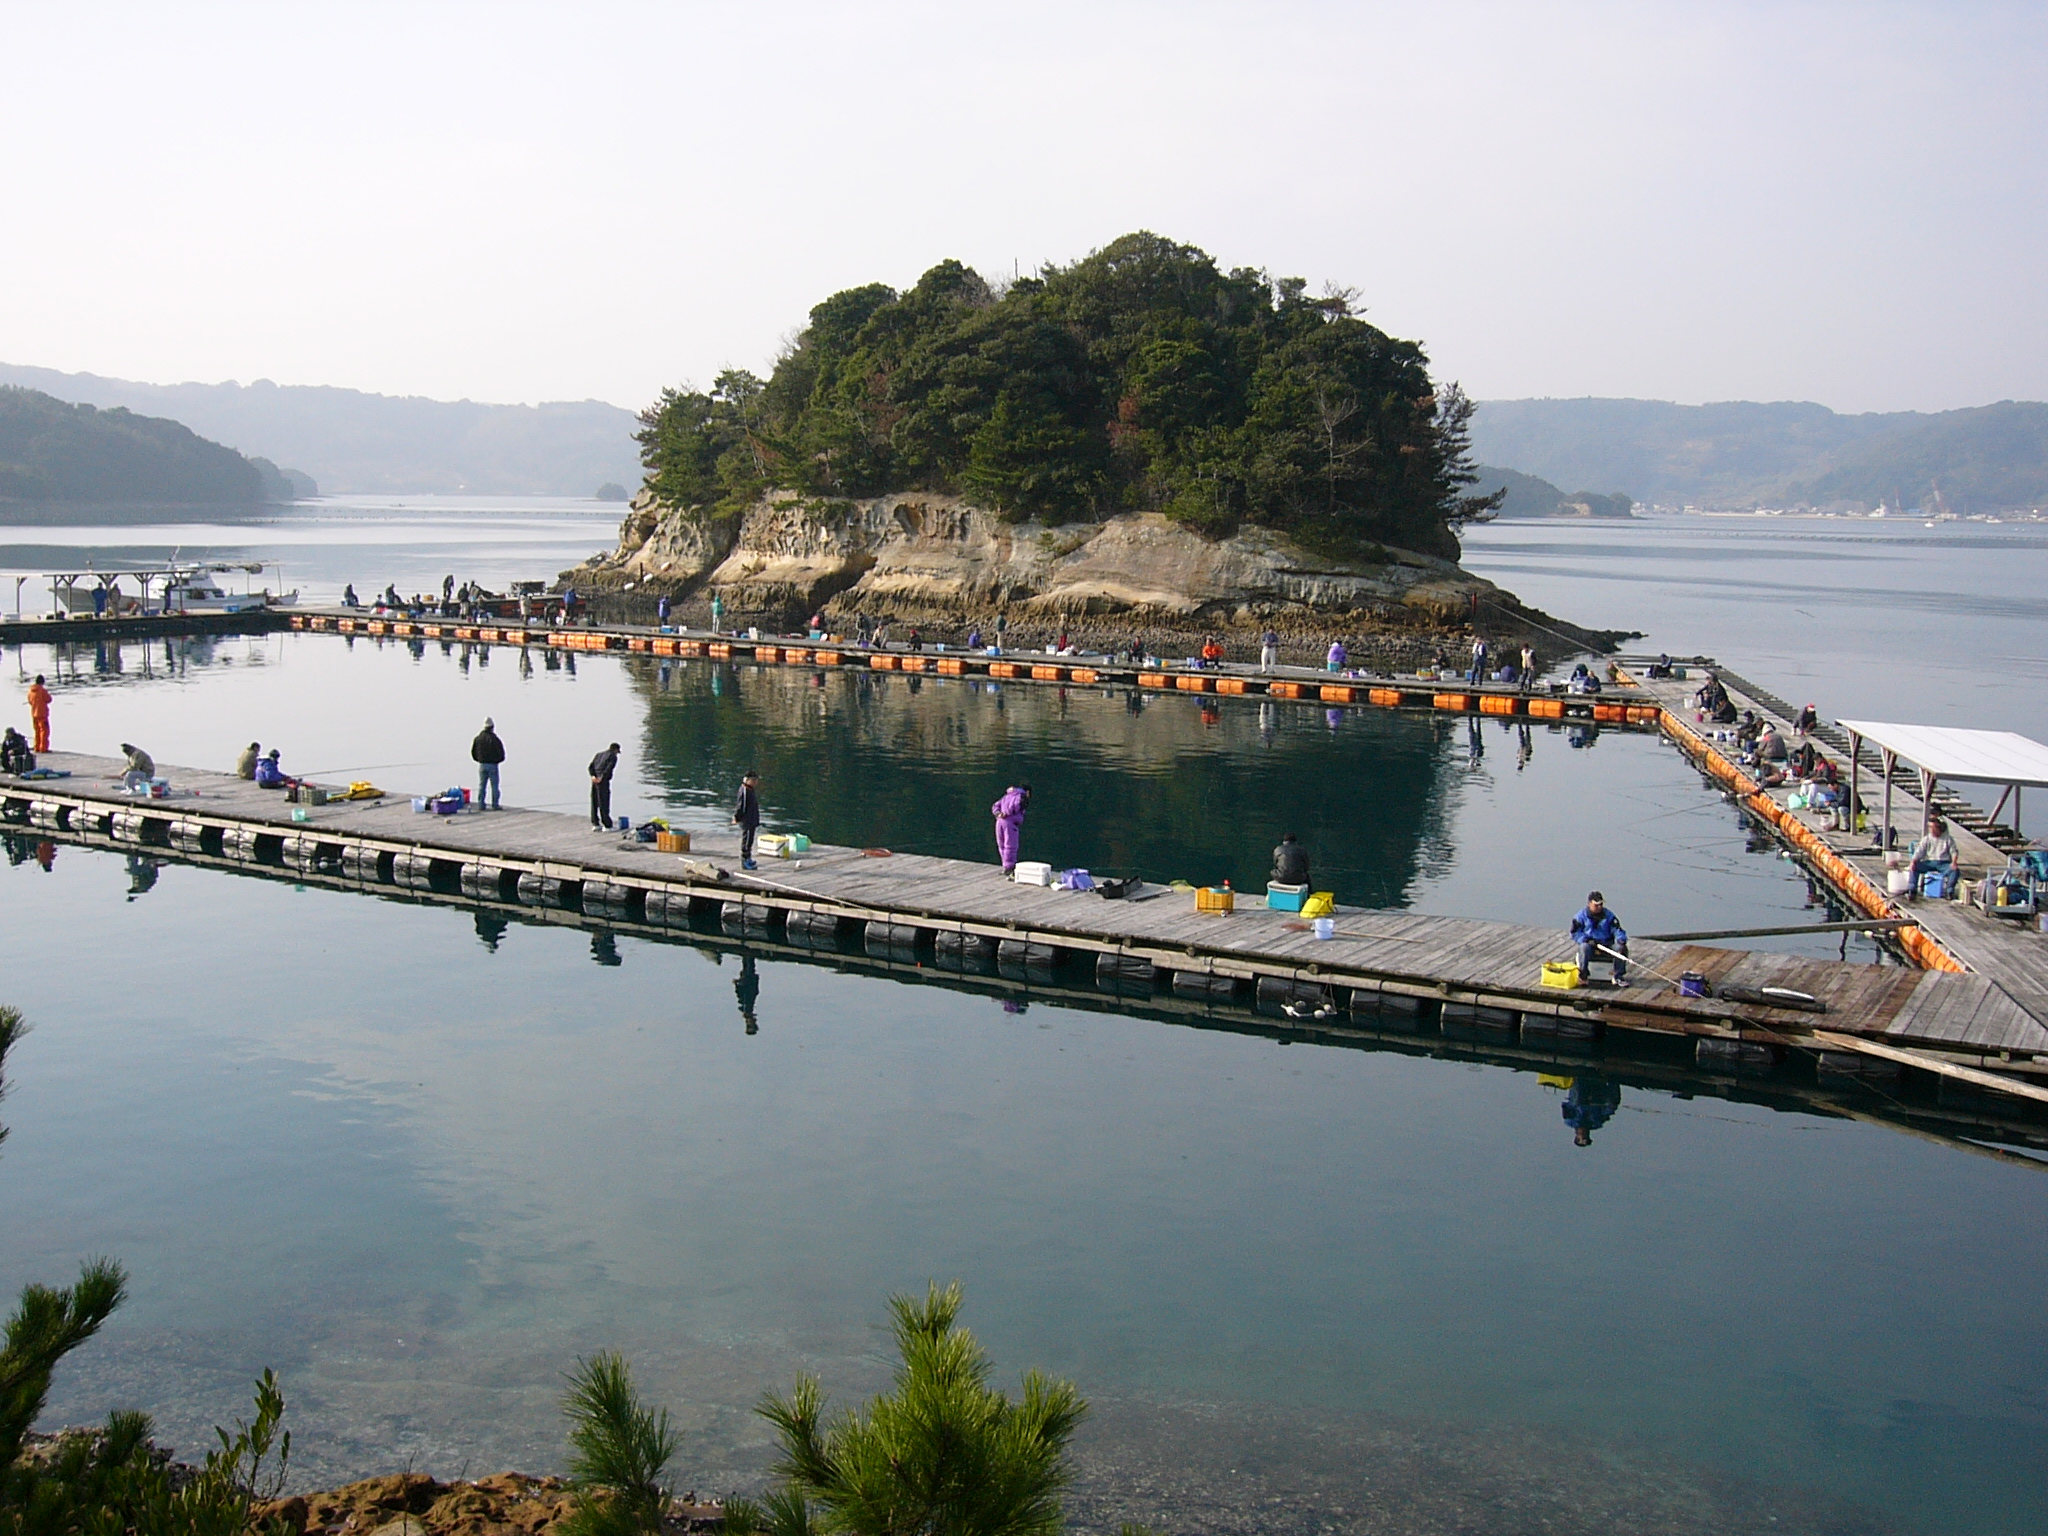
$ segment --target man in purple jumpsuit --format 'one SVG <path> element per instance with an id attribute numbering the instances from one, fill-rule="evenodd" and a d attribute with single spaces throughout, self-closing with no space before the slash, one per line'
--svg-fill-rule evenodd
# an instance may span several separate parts
<path id="1" fill-rule="evenodd" d="M 1009 787 L 1001 798 L 992 805 L 991 812 L 995 820 L 996 839 L 1002 868 L 1006 876 L 1012 875 L 1020 855 L 1022 826 L 1031 795 L 1031 787 L 1026 784 Z"/>

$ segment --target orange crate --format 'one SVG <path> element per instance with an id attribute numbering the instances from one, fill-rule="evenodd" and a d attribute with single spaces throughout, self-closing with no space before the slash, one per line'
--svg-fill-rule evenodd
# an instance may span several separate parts
<path id="1" fill-rule="evenodd" d="M 922 655 L 913 654 L 901 657 L 898 661 L 899 670 L 906 672 L 923 672 L 927 670 L 930 659 Z"/>
<path id="2" fill-rule="evenodd" d="M 1174 685 L 1177 690 L 1198 693 L 1210 691 L 1211 678 L 1201 675 L 1182 674 L 1174 678 Z"/>
<path id="3" fill-rule="evenodd" d="M 1216 679 L 1215 690 L 1218 694 L 1241 695 L 1246 692 L 1247 683 L 1244 678 L 1224 677 Z"/>
<path id="4" fill-rule="evenodd" d="M 1629 723 L 1636 724 L 1654 725 L 1661 723 L 1662 709 L 1654 706 L 1628 706 L 1627 715 Z"/>
<path id="5" fill-rule="evenodd" d="M 358 621 L 350 618 L 342 618 L 337 621 L 337 628 L 342 632 L 355 632 L 358 627 Z"/>
<path id="6" fill-rule="evenodd" d="M 1438 693 L 1433 696 L 1433 707 L 1440 710 L 1463 711 L 1470 709 L 1472 705 L 1472 699 L 1470 695 L 1459 693 Z"/>
<path id="7" fill-rule="evenodd" d="M 1267 693 L 1272 696 L 1289 699 L 1299 699 L 1303 697 L 1306 685 L 1297 682 L 1280 681 L 1267 684 Z"/>
<path id="8" fill-rule="evenodd" d="M 725 642 L 709 642 L 706 647 L 707 652 L 710 657 L 720 659 L 730 659 L 733 652 L 732 644 Z"/>
<path id="9" fill-rule="evenodd" d="M 1164 689 L 1169 686 L 1169 679 L 1165 674 L 1157 673 L 1139 672 L 1137 679 L 1138 684 L 1141 688 Z"/>
<path id="10" fill-rule="evenodd" d="M 1019 664 L 1001 661 L 991 662 L 989 669 L 989 675 L 994 678 L 1015 678 L 1020 674 Z"/>
<path id="11" fill-rule="evenodd" d="M 640 652 L 650 652 L 652 647 L 652 639 L 645 637 L 628 637 L 626 647 L 629 651 Z"/>
<path id="12" fill-rule="evenodd" d="M 963 675 L 965 671 L 965 663 L 962 659 L 954 657 L 942 657 L 936 660 L 936 670 L 940 675 L 957 676 Z"/>
<path id="13" fill-rule="evenodd" d="M 368 632 L 374 635 L 380 635 L 388 632 L 390 625 L 384 620 L 371 620 L 368 624 Z"/>
<path id="14" fill-rule="evenodd" d="M 1505 716 L 1516 714 L 1517 699 L 1513 696 L 1492 694 L 1487 694 L 1480 697 L 1480 711 L 1485 714 Z"/>
<path id="15" fill-rule="evenodd" d="M 1627 719 L 1627 709 L 1624 705 L 1600 703 L 1593 706 L 1593 717 L 1596 722 L 1609 723 L 1625 723 Z"/>
<path id="16" fill-rule="evenodd" d="M 783 648 L 780 654 L 782 662 L 786 664 L 801 664 L 808 661 L 811 653 L 807 648 Z"/>
<path id="17" fill-rule="evenodd" d="M 1075 668 L 1070 671 L 1070 680 L 1079 684 L 1095 684 L 1098 680 L 1098 674 L 1094 669 L 1082 668 Z"/>
<path id="18" fill-rule="evenodd" d="M 304 615 L 292 615 L 290 621 L 290 628 L 303 630 L 306 626 L 306 620 Z"/>
<path id="19" fill-rule="evenodd" d="M 1560 719 L 1564 717 L 1564 701 L 1553 698 L 1532 698 L 1528 704 L 1528 714 L 1533 718 Z"/>
<path id="20" fill-rule="evenodd" d="M 1346 704 L 1355 703 L 1361 690 L 1354 687 L 1343 685 L 1321 685 L 1320 690 L 1320 697 L 1324 702 Z"/>
<path id="21" fill-rule="evenodd" d="M 1032 665 L 1031 674 L 1032 679 L 1042 681 L 1060 681 L 1063 677 L 1064 669 L 1058 666 L 1044 665 Z"/>
<path id="22" fill-rule="evenodd" d="M 813 659 L 816 664 L 826 666 L 836 666 L 840 664 L 842 659 L 841 653 L 835 650 L 827 650 L 821 649 L 814 652 Z"/>
<path id="23" fill-rule="evenodd" d="M 874 653 L 867 658 L 870 668 L 878 670 L 895 670 L 897 666 L 897 659 L 893 654 L 885 653 Z"/>
<path id="24" fill-rule="evenodd" d="M 1367 691 L 1368 702 L 1376 706 L 1397 707 L 1402 703 L 1403 695 L 1396 689 L 1372 688 Z"/>
<path id="25" fill-rule="evenodd" d="M 651 641 L 651 649 L 654 654 L 672 656 L 679 654 L 679 642 L 672 639 L 656 638 Z"/>

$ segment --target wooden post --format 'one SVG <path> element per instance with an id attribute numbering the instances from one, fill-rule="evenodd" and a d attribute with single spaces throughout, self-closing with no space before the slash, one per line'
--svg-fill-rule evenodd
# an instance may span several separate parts
<path id="1" fill-rule="evenodd" d="M 1892 750 L 1887 747 L 1881 749 L 1881 760 L 1883 775 L 1883 807 L 1882 824 L 1877 845 L 1880 850 L 1889 852 L 1891 845 L 1892 807 L 1892 779 L 1896 758 Z"/>

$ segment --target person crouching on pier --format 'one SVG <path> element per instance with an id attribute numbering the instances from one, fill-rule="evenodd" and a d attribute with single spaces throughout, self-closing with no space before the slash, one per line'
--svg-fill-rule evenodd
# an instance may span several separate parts
<path id="1" fill-rule="evenodd" d="M 1615 914 L 1607 908 L 1602 893 L 1596 889 L 1588 895 L 1586 906 L 1570 921 L 1569 936 L 1578 947 L 1580 975 L 1590 978 L 1592 962 L 1601 958 L 1612 960 L 1614 985 L 1626 985 L 1628 938 Z"/>

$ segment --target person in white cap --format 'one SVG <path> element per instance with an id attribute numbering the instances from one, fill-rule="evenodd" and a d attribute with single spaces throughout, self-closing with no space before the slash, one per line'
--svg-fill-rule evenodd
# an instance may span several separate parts
<path id="1" fill-rule="evenodd" d="M 478 809 L 500 810 L 500 769 L 505 757 L 505 747 L 495 731 L 493 719 L 487 718 L 472 744 L 472 758 L 479 766 Z"/>

